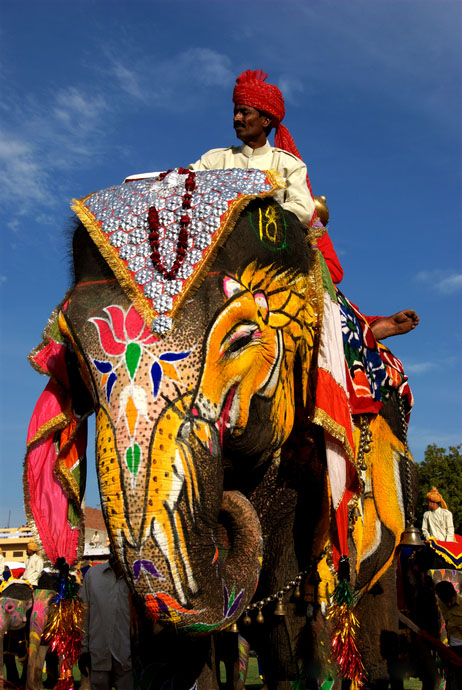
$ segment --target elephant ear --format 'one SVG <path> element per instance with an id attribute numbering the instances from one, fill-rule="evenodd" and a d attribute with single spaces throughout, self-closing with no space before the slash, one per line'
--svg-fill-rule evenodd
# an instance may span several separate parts
<path id="1" fill-rule="evenodd" d="M 50 380 L 37 402 L 29 426 L 27 438 L 27 448 L 24 466 L 24 483 L 26 512 L 29 523 L 49 560 L 54 564 L 59 557 L 63 557 L 69 565 L 73 565 L 80 556 L 83 543 L 83 518 L 82 503 L 84 490 L 86 457 L 85 453 L 87 436 L 86 415 L 79 416 L 73 411 L 66 365 L 67 347 L 60 333 L 58 323 L 59 306 L 53 313 L 44 334 L 42 344 L 31 353 L 30 360 L 35 369 L 49 376 Z"/>

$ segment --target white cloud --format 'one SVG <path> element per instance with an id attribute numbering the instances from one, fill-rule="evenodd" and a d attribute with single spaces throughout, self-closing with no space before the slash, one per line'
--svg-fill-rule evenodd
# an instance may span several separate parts
<path id="1" fill-rule="evenodd" d="M 8 131 L 2 131 L 0 135 L 0 197 L 5 201 L 20 198 L 30 202 L 44 201 L 46 193 L 46 174 L 41 168 L 38 152 L 34 145 L 26 139 Z"/>
<path id="2" fill-rule="evenodd" d="M 304 92 L 304 87 L 302 81 L 299 79 L 290 75 L 283 74 L 279 79 L 277 84 L 283 95 L 286 102 L 296 106 L 297 103 L 297 95 Z"/>
<path id="3" fill-rule="evenodd" d="M 68 87 L 58 92 L 52 114 L 54 116 L 57 125 L 61 124 L 66 129 L 72 131 L 74 138 L 76 134 L 87 134 L 88 131 L 98 127 L 105 110 L 107 110 L 107 105 L 104 99 L 101 95 L 87 94 L 83 92 L 75 87 Z"/>
<path id="4" fill-rule="evenodd" d="M 0 286 L 7 281 L 7 277 L 4 275 L 0 275 Z"/>
<path id="5" fill-rule="evenodd" d="M 144 102 L 148 100 L 149 94 L 142 86 L 140 82 L 140 74 L 133 70 L 129 69 L 124 65 L 116 61 L 113 65 L 114 74 L 122 89 L 124 91 L 134 98 Z"/>
<path id="6" fill-rule="evenodd" d="M 450 294 L 460 290 L 462 287 L 462 274 L 454 274 L 442 280 L 437 286 L 439 291 L 445 294 Z"/>
<path id="7" fill-rule="evenodd" d="M 107 56 L 111 63 L 110 72 L 124 91 L 134 98 L 155 107 L 169 110 L 178 108 L 180 103 L 183 110 L 189 109 L 204 96 L 204 88 L 228 88 L 233 84 L 235 77 L 230 57 L 206 47 L 194 47 L 167 58 L 157 59 L 151 55 L 131 62 L 132 68 L 130 69 L 120 62 L 119 58 Z"/>
<path id="8" fill-rule="evenodd" d="M 462 289 L 462 273 L 457 273 L 450 270 L 435 269 L 431 270 L 420 271 L 416 276 L 417 281 L 432 287 L 438 292 L 445 295 L 456 293 Z"/>
<path id="9" fill-rule="evenodd" d="M 421 362 L 412 364 L 406 364 L 406 373 L 409 374 L 418 375 L 427 373 L 438 368 L 438 365 L 434 362 L 430 361 Z"/>
<path id="10" fill-rule="evenodd" d="M 54 206 L 56 202 L 56 188 L 60 186 L 62 176 L 56 173 L 71 170 L 83 160 L 94 159 L 102 149 L 101 141 L 103 137 L 108 107 L 105 97 L 100 93 L 96 93 L 73 86 L 67 86 L 48 98 L 35 99 L 30 96 L 22 100 L 20 105 L 12 103 L 5 121 L 9 120 L 0 133 L 0 198 L 4 206 L 13 204 L 15 216 L 23 215 L 38 203 L 44 206 Z M 11 216 L 7 226 L 15 232 L 15 218 Z M 22 201 L 18 210 L 17 200 Z"/>

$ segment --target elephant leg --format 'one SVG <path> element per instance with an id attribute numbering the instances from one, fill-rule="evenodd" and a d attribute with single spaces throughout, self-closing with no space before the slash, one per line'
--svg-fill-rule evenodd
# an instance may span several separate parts
<path id="1" fill-rule="evenodd" d="M 359 647 L 371 686 L 379 688 L 383 685 L 388 686 L 389 680 L 393 680 L 394 684 L 400 679 L 394 677 L 394 662 L 397 652 L 399 622 L 398 617 L 396 583 L 396 571 L 393 564 L 371 589 L 364 594 L 358 604 L 357 611 L 360 627 L 358 639 Z"/>
<path id="2" fill-rule="evenodd" d="M 4 635 L 3 630 L 0 630 L 0 690 L 4 690 L 4 668 L 3 647 L 3 641 Z"/>
<path id="3" fill-rule="evenodd" d="M 201 637 L 193 638 L 165 629 L 154 635 L 152 631 L 152 623 L 146 619 L 138 619 L 131 643 L 132 655 L 132 662 L 136 689 L 141 688 L 145 690 L 160 690 L 166 682 L 170 682 L 170 690 L 191 690 L 200 679 L 209 683 L 211 679 L 211 674 L 202 671 L 206 665 L 211 670 L 211 646 L 209 637 Z M 216 687 L 213 683 L 209 685 L 201 684 L 202 690 L 209 690 Z"/>
<path id="4" fill-rule="evenodd" d="M 248 642 L 242 635 L 225 631 L 213 636 L 214 648 L 214 658 L 216 670 L 217 686 L 230 690 L 243 690 L 245 686 L 245 682 L 247 674 L 250 646 Z M 220 678 L 220 663 L 223 662 L 225 670 L 225 684 L 221 683 Z"/>
<path id="5" fill-rule="evenodd" d="M 48 650 L 48 645 L 39 645 L 32 655 L 29 653 L 27 672 L 27 690 L 43 690 L 44 687 L 42 679 L 43 675 L 42 671 L 45 662 L 45 658 Z"/>
<path id="6" fill-rule="evenodd" d="M 244 690 L 248 669 L 249 661 L 250 645 L 246 638 L 239 634 L 238 637 L 238 657 L 234 667 L 234 688 L 237 690 Z"/>
<path id="7" fill-rule="evenodd" d="M 82 675 L 81 677 L 80 686 L 80 690 L 90 690 L 90 676 L 88 675 L 89 676 Z"/>

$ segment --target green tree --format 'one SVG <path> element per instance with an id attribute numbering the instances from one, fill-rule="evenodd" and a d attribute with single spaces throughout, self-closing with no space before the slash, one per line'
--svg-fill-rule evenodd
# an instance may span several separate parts
<path id="1" fill-rule="evenodd" d="M 416 512 L 417 526 L 420 526 L 424 512 L 427 508 L 426 494 L 435 486 L 443 497 L 452 513 L 456 533 L 462 534 L 462 456 L 461 452 L 462 444 L 455 446 L 451 446 L 447 449 L 438 447 L 435 443 L 427 446 L 424 459 L 421 463 L 416 463 L 420 484 L 417 508 Z"/>

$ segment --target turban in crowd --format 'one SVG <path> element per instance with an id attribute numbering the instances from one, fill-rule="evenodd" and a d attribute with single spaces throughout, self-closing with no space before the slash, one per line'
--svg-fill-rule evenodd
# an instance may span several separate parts
<path id="1" fill-rule="evenodd" d="M 264 112 L 272 117 L 272 124 L 275 129 L 275 138 L 274 143 L 276 147 L 285 150 L 303 160 L 289 131 L 281 122 L 285 114 L 284 100 L 280 89 L 276 86 L 266 83 L 267 74 L 260 70 L 252 71 L 246 69 L 236 80 L 233 95 L 234 104 L 246 105 Z M 312 195 L 311 184 L 307 173 L 307 185 Z"/>
<path id="2" fill-rule="evenodd" d="M 38 552 L 38 547 L 36 543 L 32 541 L 27 544 L 27 549 L 34 552 Z"/>
<path id="3" fill-rule="evenodd" d="M 431 491 L 426 496 L 429 500 L 440 504 L 443 509 L 447 509 L 447 505 L 440 493 L 438 491 L 436 487 L 432 487 Z"/>

